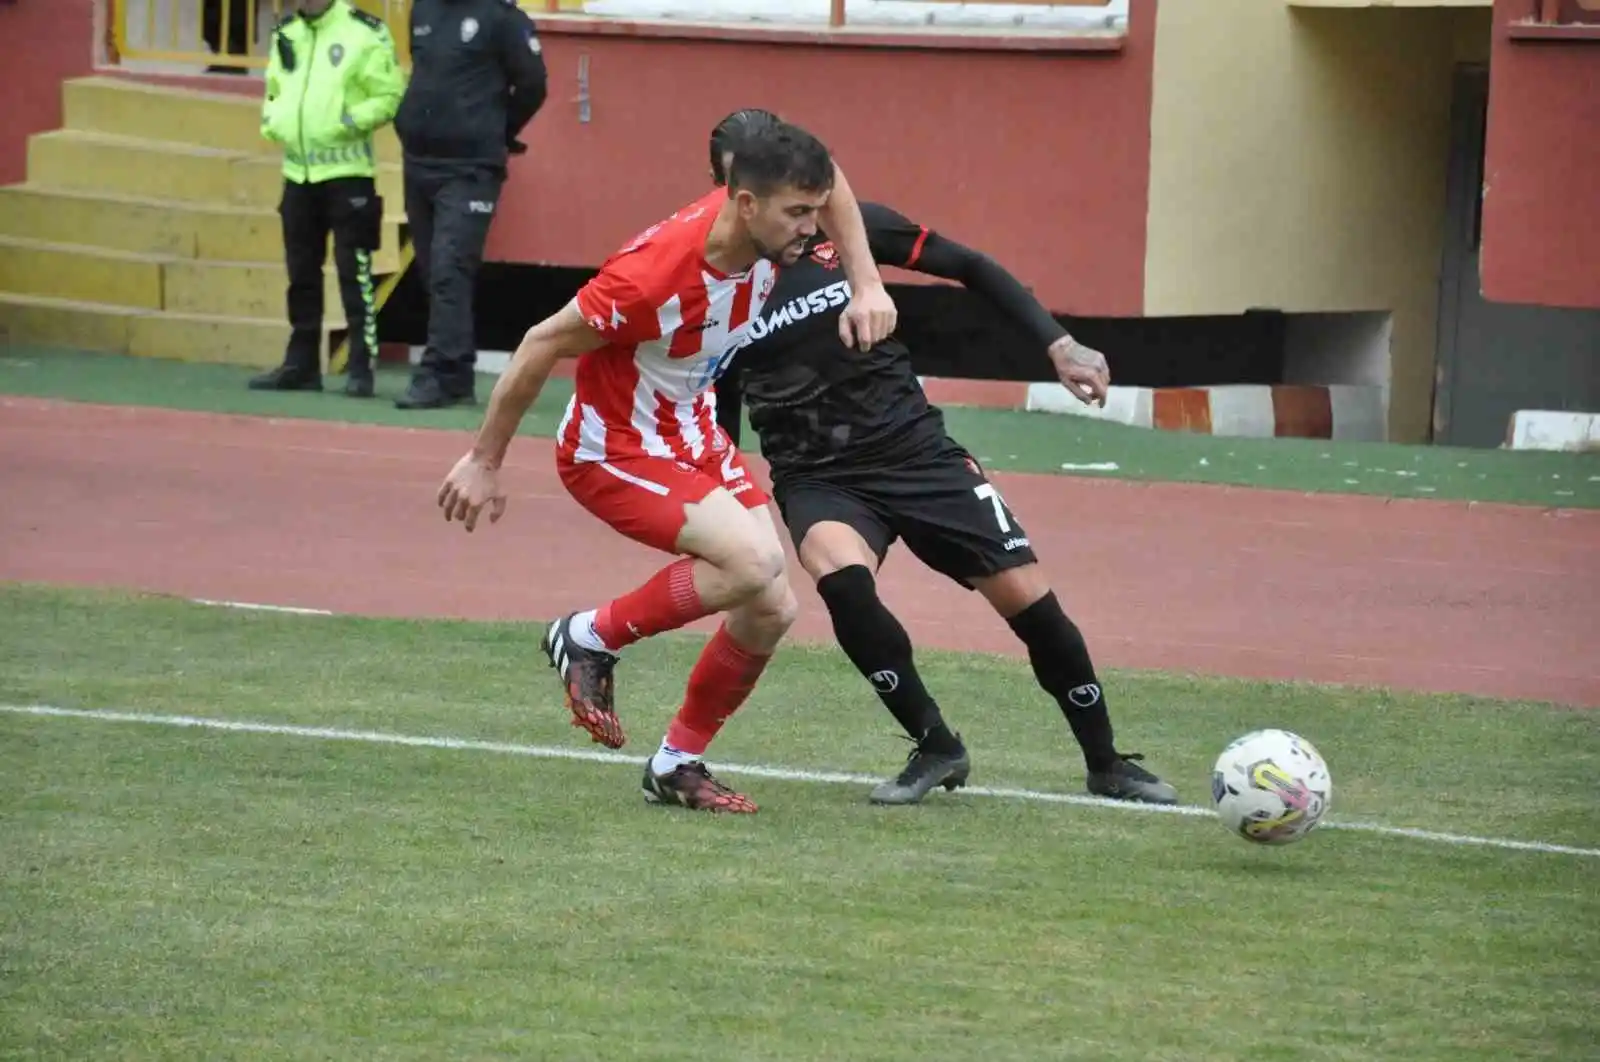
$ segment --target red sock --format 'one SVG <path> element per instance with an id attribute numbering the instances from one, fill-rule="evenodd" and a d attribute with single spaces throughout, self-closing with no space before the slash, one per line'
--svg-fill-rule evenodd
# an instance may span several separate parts
<path id="1" fill-rule="evenodd" d="M 616 651 L 644 638 L 679 628 L 712 613 L 703 604 L 694 584 L 693 558 L 681 558 L 659 571 L 637 589 L 614 600 L 597 611 L 594 623 L 595 632 L 608 649 Z"/>
<path id="2" fill-rule="evenodd" d="M 750 695 L 771 656 L 754 653 L 738 644 L 723 625 L 718 628 L 703 650 L 689 678 L 685 701 L 666 731 L 666 743 L 674 749 L 697 756 L 702 755 L 728 718 L 732 716 Z"/>

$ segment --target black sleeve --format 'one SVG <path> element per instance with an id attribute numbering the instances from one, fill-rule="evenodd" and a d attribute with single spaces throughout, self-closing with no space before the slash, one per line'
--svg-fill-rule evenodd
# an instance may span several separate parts
<path id="1" fill-rule="evenodd" d="M 994 303 L 1003 312 L 1028 329 L 1045 347 L 1069 334 L 1021 282 L 987 255 L 950 240 L 879 203 L 861 202 L 861 210 L 874 259 L 881 264 L 905 268 L 957 282 Z"/>
<path id="2" fill-rule="evenodd" d="M 506 142 L 511 143 L 544 104 L 547 94 L 547 71 L 542 55 L 542 48 L 533 21 L 515 5 L 514 0 L 506 0 L 506 7 L 503 11 L 499 36 L 500 55 L 512 93 L 507 110 Z"/>

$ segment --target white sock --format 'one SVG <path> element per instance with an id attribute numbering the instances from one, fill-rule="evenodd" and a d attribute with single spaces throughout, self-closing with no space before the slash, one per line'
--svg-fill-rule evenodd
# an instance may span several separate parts
<path id="1" fill-rule="evenodd" d="M 658 750 L 653 756 L 650 762 L 650 769 L 656 776 L 663 776 L 670 773 L 682 764 L 699 760 L 700 756 L 675 749 L 664 740 Z"/>
<path id="2" fill-rule="evenodd" d="M 578 646 L 592 651 L 613 652 L 600 638 L 595 629 L 596 609 L 575 614 L 570 625 L 571 638 Z"/>

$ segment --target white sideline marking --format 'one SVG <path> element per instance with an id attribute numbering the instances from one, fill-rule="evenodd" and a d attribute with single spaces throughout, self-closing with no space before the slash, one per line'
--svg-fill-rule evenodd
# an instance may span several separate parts
<path id="1" fill-rule="evenodd" d="M 461 751 L 472 751 L 620 765 L 642 765 L 646 757 L 587 749 L 540 746 L 447 737 L 433 737 L 190 716 L 149 714 L 103 710 L 70 709 L 44 705 L 0 705 L 0 713 L 177 727 Z M 1324 821 L 1318 829 L 1334 829 L 1401 837 L 1458 846 L 1478 846 L 1509 850 L 1600 858 L 1600 850 L 1540 842 L 1473 836 L 1360 822 Z M 1025 789 L 970 786 L 960 791 L 972 796 L 1111 808 L 1117 810 L 1209 818 L 1213 813 L 1209 807 L 1190 805 L 1168 806 L 1148 805 L 1093 797 Z M 715 762 L 718 773 L 822 784 L 875 785 L 883 779 L 877 776 L 760 765 L 745 765 Z"/>
<path id="2" fill-rule="evenodd" d="M 195 604 L 243 610 L 251 610 L 302 615 L 331 616 L 336 615 L 332 611 L 323 609 L 245 602 L 203 599 L 195 598 L 190 601 Z"/>

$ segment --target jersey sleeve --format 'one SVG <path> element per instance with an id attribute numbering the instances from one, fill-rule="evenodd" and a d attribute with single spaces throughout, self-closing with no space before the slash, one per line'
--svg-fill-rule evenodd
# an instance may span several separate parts
<path id="1" fill-rule="evenodd" d="M 659 322 L 657 313 L 646 292 L 648 287 L 636 266 L 638 262 L 625 256 L 607 263 L 598 274 L 581 287 L 576 297 L 578 308 L 586 322 L 611 344 L 632 345 L 659 338 Z"/>
<path id="2" fill-rule="evenodd" d="M 873 202 L 861 202 L 860 208 L 873 258 L 880 264 L 906 268 L 915 268 L 931 232 L 927 227 L 914 222 L 887 206 Z"/>
<path id="3" fill-rule="evenodd" d="M 507 6 L 503 13 L 497 41 L 501 63 L 512 91 L 507 110 L 507 142 L 513 141 L 542 107 L 547 97 L 548 74 L 535 24 L 512 0 L 506 0 Z"/>

